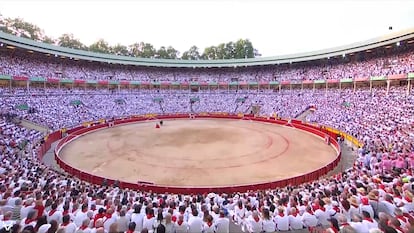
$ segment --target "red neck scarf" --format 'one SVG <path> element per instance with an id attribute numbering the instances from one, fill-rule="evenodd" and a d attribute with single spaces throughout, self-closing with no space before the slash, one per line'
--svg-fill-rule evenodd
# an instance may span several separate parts
<path id="1" fill-rule="evenodd" d="M 63 216 L 67 215 L 69 212 L 70 211 L 66 210 L 63 212 Z"/>
<path id="2" fill-rule="evenodd" d="M 71 222 L 66 222 L 68 223 L 62 223 L 61 226 L 65 227 Z"/>
<path id="3" fill-rule="evenodd" d="M 80 228 L 82 230 L 84 230 L 89 227 L 87 226 L 82 225 Z"/>
<path id="4" fill-rule="evenodd" d="M 341 226 L 350 226 L 350 224 L 348 223 L 345 223 L 341 224 Z"/>
<path id="5" fill-rule="evenodd" d="M 280 217 L 284 217 L 284 214 L 285 213 L 281 212 L 278 214 Z"/>
<path id="6" fill-rule="evenodd" d="M 407 219 L 403 216 L 397 216 L 397 218 L 405 223 L 407 223 Z"/>
<path id="7" fill-rule="evenodd" d="M 175 216 L 176 215 L 172 216 L 171 220 L 173 221 L 171 222 L 176 222 L 177 221 L 177 217 Z"/>
<path id="8" fill-rule="evenodd" d="M 211 222 L 210 222 L 207 222 L 207 224 L 210 228 L 213 223 Z"/>
<path id="9" fill-rule="evenodd" d="M 147 219 L 150 219 L 154 217 L 152 214 L 147 214 Z"/>
<path id="10" fill-rule="evenodd" d="M 407 196 L 404 197 L 404 198 L 407 202 L 411 203 L 413 201 Z"/>
<path id="11" fill-rule="evenodd" d="M 56 209 L 52 209 L 49 213 L 49 216 L 52 216 L 57 210 Z"/>
<path id="12" fill-rule="evenodd" d="M 134 231 L 130 230 L 128 230 L 127 233 L 134 233 Z"/>
<path id="13" fill-rule="evenodd" d="M 392 204 L 394 204 L 392 200 L 385 200 L 388 202 Z"/>
<path id="14" fill-rule="evenodd" d="M 312 215 L 313 215 L 313 211 L 311 210 L 307 210 L 308 213 Z"/>
<path id="15" fill-rule="evenodd" d="M 373 223 L 373 219 L 369 218 L 364 218 L 364 220 L 368 221 L 372 223 Z"/>
<path id="16" fill-rule="evenodd" d="M 320 205 L 319 209 L 325 212 L 325 208 L 321 206 Z"/>
<path id="17" fill-rule="evenodd" d="M 183 222 L 184 221 L 180 220 L 176 223 L 180 226 L 181 226 Z"/>
<path id="18" fill-rule="evenodd" d="M 405 232 L 404 229 L 403 230 L 401 226 L 398 226 L 400 227 L 395 226 L 395 229 L 401 232 Z"/>
<path id="19" fill-rule="evenodd" d="M 334 233 L 338 233 L 339 232 L 336 228 L 332 227 L 330 228 L 333 232 L 334 230 Z"/>
<path id="20" fill-rule="evenodd" d="M 259 220 L 259 217 L 254 217 L 254 220 L 257 222 L 259 222 L 260 218 Z"/>
<path id="21" fill-rule="evenodd" d="M 33 222 L 35 220 L 33 219 L 26 219 L 25 222 L 26 226 L 27 225 Z"/>

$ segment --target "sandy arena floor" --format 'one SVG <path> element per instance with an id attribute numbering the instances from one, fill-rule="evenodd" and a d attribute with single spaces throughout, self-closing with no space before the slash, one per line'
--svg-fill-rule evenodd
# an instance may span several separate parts
<path id="1" fill-rule="evenodd" d="M 155 128 L 155 122 L 145 122 L 120 126 L 91 133 L 74 140 L 63 148 L 60 153 L 61 158 L 74 167 L 100 176 L 132 182 L 145 181 L 161 185 L 178 186 L 226 186 L 268 182 L 294 176 L 312 171 L 334 160 L 337 152 L 331 147 L 325 144 L 323 140 L 306 132 L 276 125 L 257 122 L 238 120 L 200 120 L 174 120 L 164 121 L 164 126 L 160 129 Z"/>

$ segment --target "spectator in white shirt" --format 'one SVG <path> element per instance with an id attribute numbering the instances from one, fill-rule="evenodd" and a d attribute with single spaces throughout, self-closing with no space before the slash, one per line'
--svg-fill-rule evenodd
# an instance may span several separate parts
<path id="1" fill-rule="evenodd" d="M 220 210 L 219 213 L 219 217 L 215 220 L 214 225 L 215 225 L 216 233 L 229 233 L 229 220 L 226 216 L 225 218 L 225 212 L 222 210 Z"/>
<path id="2" fill-rule="evenodd" d="M 189 232 L 201 232 L 203 229 L 203 221 L 198 215 L 198 210 L 194 208 L 192 211 L 192 217 L 191 215 L 188 221 L 189 228 Z"/>
<path id="3" fill-rule="evenodd" d="M 299 214 L 299 212 L 295 207 L 291 207 L 289 217 L 289 225 L 291 230 L 299 230 L 303 229 L 303 225 L 301 217 Z"/>
<path id="4" fill-rule="evenodd" d="M 263 231 L 263 225 L 262 218 L 261 220 L 258 213 L 255 209 L 252 213 L 252 215 L 246 219 L 245 224 L 248 231 L 248 232 L 253 233 L 259 233 Z M 242 229 L 244 232 L 244 225 L 243 223 Z"/>

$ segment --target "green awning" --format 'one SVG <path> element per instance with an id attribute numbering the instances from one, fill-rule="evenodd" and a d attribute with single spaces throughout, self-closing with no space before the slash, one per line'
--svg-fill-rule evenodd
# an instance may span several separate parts
<path id="1" fill-rule="evenodd" d="M 73 100 L 69 103 L 74 106 L 78 106 L 82 104 L 82 101 L 78 100 Z"/>
<path id="2" fill-rule="evenodd" d="M 340 83 L 352 83 L 353 81 L 353 79 L 351 78 L 345 78 L 347 79 L 342 79 L 341 78 Z"/>
<path id="3" fill-rule="evenodd" d="M 155 97 L 157 98 L 153 98 L 153 102 L 159 103 L 163 102 L 163 98 L 159 97 Z"/>
<path id="4" fill-rule="evenodd" d="M 60 83 L 73 83 L 74 81 L 70 79 L 62 79 L 61 78 Z"/>
<path id="5" fill-rule="evenodd" d="M 139 85 L 142 83 L 139 81 L 131 81 L 130 84 L 133 85 Z"/>
<path id="6" fill-rule="evenodd" d="M 118 85 L 119 83 L 119 81 L 112 80 L 108 82 L 110 83 L 108 84 L 113 85 Z"/>
<path id="7" fill-rule="evenodd" d="M 322 84 L 326 83 L 326 80 L 314 80 L 314 83 L 317 84 Z"/>
<path id="8" fill-rule="evenodd" d="M 242 98 L 238 98 L 237 97 L 236 102 L 239 102 L 244 103 L 246 100 L 246 98 L 240 97 Z"/>
<path id="9" fill-rule="evenodd" d="M 190 85 L 193 86 L 198 86 L 200 84 L 197 82 L 191 82 Z"/>
<path id="10" fill-rule="evenodd" d="M 121 98 L 118 98 L 114 100 L 115 103 L 120 104 L 124 104 L 125 102 L 125 100 Z"/>
<path id="11" fill-rule="evenodd" d="M 0 80 L 11 80 L 12 77 L 8 75 L 0 75 Z"/>
<path id="12" fill-rule="evenodd" d="M 270 81 L 269 84 L 272 85 L 277 85 L 280 83 L 277 81 Z"/>
<path id="13" fill-rule="evenodd" d="M 29 81 L 30 80 L 32 82 L 45 82 L 45 78 L 41 77 L 30 77 Z"/>
<path id="14" fill-rule="evenodd" d="M 408 73 L 408 78 L 410 79 L 414 79 L 414 73 Z"/>
<path id="15" fill-rule="evenodd" d="M 218 83 L 216 82 L 209 82 L 209 84 L 207 85 L 214 86 L 218 85 Z"/>
<path id="16" fill-rule="evenodd" d="M 372 81 L 385 81 L 388 79 L 384 76 L 374 76 L 369 79 Z"/>
<path id="17" fill-rule="evenodd" d="M 178 82 L 172 82 L 171 85 L 175 86 L 179 86 L 181 84 Z"/>
<path id="18" fill-rule="evenodd" d="M 237 82 L 230 82 L 229 85 L 232 86 L 236 86 L 240 84 Z"/>
<path id="19" fill-rule="evenodd" d="M 97 81 L 95 80 L 87 80 L 86 83 L 89 84 L 97 84 Z"/>
<path id="20" fill-rule="evenodd" d="M 250 82 L 247 84 L 252 85 L 258 85 L 258 82 Z"/>
<path id="21" fill-rule="evenodd" d="M 29 108 L 28 104 L 26 103 L 18 105 L 15 107 L 20 110 L 28 110 Z"/>

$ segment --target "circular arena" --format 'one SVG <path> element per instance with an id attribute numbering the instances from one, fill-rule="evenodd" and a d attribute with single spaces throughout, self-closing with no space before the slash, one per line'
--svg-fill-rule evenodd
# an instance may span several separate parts
<path id="1" fill-rule="evenodd" d="M 227 119 L 205 118 L 189 119 L 181 118 L 175 119 L 172 115 L 170 119 L 164 119 L 161 128 L 154 127 L 159 123 L 153 120 L 141 121 L 137 123 L 121 124 L 116 127 L 106 128 L 81 135 L 66 142 L 60 147 L 58 152 L 61 160 L 70 166 L 94 175 L 131 183 L 137 183 L 152 184 L 161 187 L 184 187 L 193 189 L 201 187 L 208 188 L 227 187 L 250 186 L 253 190 L 254 184 L 264 184 L 296 177 L 302 176 L 329 165 L 338 160 L 340 151 L 328 144 L 311 128 L 295 129 L 293 125 L 288 123 L 271 121 L 267 122 L 260 122 L 250 119 Z"/>

